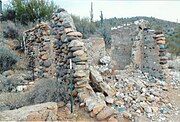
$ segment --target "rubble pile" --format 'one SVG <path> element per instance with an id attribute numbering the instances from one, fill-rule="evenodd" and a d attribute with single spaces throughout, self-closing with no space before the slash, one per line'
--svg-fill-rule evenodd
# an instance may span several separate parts
<path id="1" fill-rule="evenodd" d="M 120 70 L 118 74 L 109 76 L 105 76 L 97 75 L 99 73 L 92 73 L 97 69 L 92 70 L 91 68 L 91 73 L 90 77 L 95 77 L 93 78 L 95 79 L 92 78 L 92 82 L 97 82 L 100 84 L 95 84 L 93 88 L 95 88 L 96 93 L 99 98 L 100 99 L 104 100 L 108 104 L 107 105 L 112 107 L 116 110 L 116 114 L 120 116 L 122 116 L 133 121 L 136 121 L 142 117 L 153 120 L 160 119 L 160 121 L 162 116 L 166 118 L 166 120 L 170 120 L 170 118 L 165 117 L 170 113 L 174 113 L 174 115 L 177 111 L 174 107 L 172 102 L 170 102 L 170 100 L 166 93 L 167 92 L 169 87 L 167 83 L 158 79 L 154 77 L 149 77 L 149 73 L 143 73 L 143 72 L 139 70 L 135 70 L 128 74 L 128 70 Z"/>

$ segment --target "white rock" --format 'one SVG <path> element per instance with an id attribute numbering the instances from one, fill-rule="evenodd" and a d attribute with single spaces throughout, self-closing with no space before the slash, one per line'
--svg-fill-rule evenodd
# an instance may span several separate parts
<path id="1" fill-rule="evenodd" d="M 19 85 L 21 86 L 17 86 L 16 89 L 16 90 L 20 92 L 27 89 L 27 86 Z"/>
<path id="2" fill-rule="evenodd" d="M 105 56 L 101 58 L 100 61 L 101 63 L 105 64 L 109 64 L 111 61 L 111 57 L 109 56 Z"/>

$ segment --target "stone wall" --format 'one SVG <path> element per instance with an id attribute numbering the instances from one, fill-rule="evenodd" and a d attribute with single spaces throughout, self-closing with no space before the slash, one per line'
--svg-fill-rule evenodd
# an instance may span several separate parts
<path id="1" fill-rule="evenodd" d="M 82 41 L 82 37 L 83 35 L 79 32 L 77 32 L 72 19 L 70 15 L 64 10 L 63 9 L 59 9 L 52 17 L 52 19 L 50 23 L 53 33 L 55 36 L 54 45 L 55 55 L 56 73 L 56 77 L 62 79 L 62 80 L 67 86 L 71 84 L 69 83 L 70 75 L 70 59 L 72 60 L 73 74 L 73 91 L 74 95 L 77 95 L 77 92 L 83 92 L 85 87 L 89 80 L 89 73 L 87 63 L 87 55 L 86 50 Z"/>
<path id="2" fill-rule="evenodd" d="M 53 36 L 50 35 L 50 28 L 48 24 L 49 23 L 42 23 L 37 25 L 33 28 L 24 32 L 25 51 L 26 56 L 29 62 L 28 69 L 33 72 L 34 78 L 40 77 L 39 78 L 43 77 L 47 77 L 55 75 L 54 74 L 54 70 L 52 65 L 53 61 L 54 54 L 53 52 L 52 43 L 51 39 L 52 41 Z"/>
<path id="3" fill-rule="evenodd" d="M 134 32 L 135 28 L 132 28 L 132 26 L 125 26 L 120 28 L 114 29 L 111 31 L 112 42 L 111 45 L 111 53 L 112 61 L 114 61 L 113 64 L 115 65 L 116 69 L 124 69 L 125 66 L 130 64 L 131 60 L 131 51 L 134 39 L 134 35 L 133 37 L 132 32 Z"/>
<path id="4" fill-rule="evenodd" d="M 95 117 L 99 120 L 103 120 L 109 117 L 114 113 L 114 109 L 107 106 L 105 101 L 99 98 L 90 85 L 88 59 L 87 50 L 83 41 L 82 38 L 83 35 L 79 32 L 77 32 L 72 19 L 70 15 L 63 9 L 58 9 L 56 13 L 54 13 L 51 20 L 47 29 L 44 28 L 44 24 L 38 26 L 25 32 L 25 40 L 26 50 L 25 52 L 29 61 L 30 65 L 30 69 L 38 69 L 33 71 L 38 73 L 43 71 L 42 77 L 45 77 L 43 68 L 41 68 L 40 62 L 44 62 L 50 59 L 53 59 L 50 66 L 55 67 L 56 70 L 54 74 L 61 85 L 66 88 L 67 95 L 71 94 L 70 93 L 70 59 L 72 60 L 72 64 L 73 94 L 74 97 L 78 97 L 81 103 L 80 106 L 85 106 L 87 111 L 90 112 L 91 116 Z M 103 87 L 106 91 L 106 84 L 103 84 Z M 53 47 L 53 52 L 51 47 Z M 42 33 L 47 32 L 49 33 Z M 52 58 L 49 57 L 52 56 Z M 46 75 L 49 76 L 51 75 Z M 96 81 L 99 82 L 101 81 Z M 53 42 L 53 46 L 52 45 Z"/>
<path id="5" fill-rule="evenodd" d="M 158 33 L 151 29 L 146 27 L 145 23 L 142 20 L 141 23 L 135 24 L 133 24 L 129 26 L 124 26 L 112 30 L 112 41 L 111 54 L 113 61 L 114 59 L 114 64 L 112 65 L 115 65 L 117 69 L 124 69 L 125 67 L 126 66 L 131 64 L 132 63 L 135 69 L 139 69 L 145 72 L 154 77 L 161 79 L 165 78 L 164 76 L 168 77 L 167 64 L 167 59 L 165 56 L 166 51 L 165 50 L 165 40 L 164 36 L 161 31 Z"/>
<path id="6" fill-rule="evenodd" d="M 97 37 L 92 37 L 88 39 L 83 39 L 84 44 L 88 51 L 87 50 L 88 58 L 88 63 L 91 65 L 98 65 L 99 63 L 99 58 L 100 60 L 103 56 L 107 55 L 105 48 L 105 43 L 103 38 Z"/>

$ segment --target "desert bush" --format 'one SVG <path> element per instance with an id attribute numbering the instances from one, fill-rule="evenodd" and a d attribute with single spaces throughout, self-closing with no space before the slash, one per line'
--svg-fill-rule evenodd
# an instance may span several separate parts
<path id="1" fill-rule="evenodd" d="M 6 11 L 5 9 L 2 15 L 2 20 L 4 21 L 11 20 L 9 21 L 14 21 L 15 23 L 15 20 L 16 14 L 14 10 L 10 9 L 6 9 Z"/>
<path id="2" fill-rule="evenodd" d="M 5 26 L 4 24 L 3 31 L 4 38 L 10 38 L 14 39 L 19 37 L 19 35 L 18 30 L 13 22 L 10 21 L 9 20 Z"/>
<path id="3" fill-rule="evenodd" d="M 76 27 L 77 31 L 81 32 L 83 34 L 83 38 L 87 38 L 94 34 L 96 30 L 96 28 L 95 23 L 90 22 L 89 18 L 82 18 L 82 19 L 78 16 L 72 15 L 73 20 Z"/>
<path id="4" fill-rule="evenodd" d="M 23 94 L 21 93 L 8 93 L 2 92 L 4 93 L 0 93 L 0 111 L 9 110 L 11 110 L 16 108 L 23 107 L 21 105 L 23 104 L 21 104 L 23 99 L 21 98 L 23 98 Z"/>
<path id="5" fill-rule="evenodd" d="M 53 12 L 56 8 L 56 6 L 52 0 L 51 1 L 49 0 L 11 0 L 10 3 L 11 9 L 15 11 L 16 13 L 16 19 L 20 21 L 24 24 L 26 24 L 30 21 L 34 21 L 33 22 L 39 19 L 43 19 L 45 20 L 49 19 Z"/>
<path id="6" fill-rule="evenodd" d="M 55 102 L 64 101 L 66 104 L 69 99 L 69 96 L 67 92 L 66 86 L 64 85 L 63 84 L 60 80 L 58 81 L 54 79 L 41 79 L 31 90 L 23 94 L 21 93 L 14 93 L 0 92 L 0 96 L 1 96 L 0 100 L 2 103 L 1 105 L 0 103 L 0 108 L 2 105 L 2 109 L 1 107 L 0 110 L 6 108 L 13 109 L 29 105 L 31 105 L 48 102 Z M 8 82 L 9 82 L 7 79 L 2 82 L 6 82 L 6 87 L 9 85 L 8 89 L 11 88 L 12 84 L 11 86 Z M 0 87 L 2 90 L 4 86 L 2 86 L 0 84 Z M 5 78 L 4 76 L 3 80 Z M 14 95 L 16 96 L 13 96 Z M 4 100 L 1 100 L 2 99 Z"/>
<path id="7" fill-rule="evenodd" d="M 24 81 L 19 77 L 21 76 L 17 75 L 14 75 L 7 78 L 3 76 L 0 75 L 0 81 L 1 79 L 0 86 L 0 93 L 3 92 L 16 92 L 16 87 Z"/>
<path id="8" fill-rule="evenodd" d="M 101 35 L 104 39 L 106 48 L 110 48 L 111 46 L 111 37 L 110 28 L 105 25 L 100 29 Z"/>
<path id="9" fill-rule="evenodd" d="M 29 105 L 41 103 L 48 102 L 57 102 L 62 101 L 67 102 L 67 101 L 69 98 L 69 96 L 67 92 L 66 87 L 67 86 L 63 85 L 63 82 L 62 81 L 58 81 L 54 79 L 41 79 L 38 83 L 32 90 L 25 94 L 23 98 L 24 100 L 24 105 Z"/>
<path id="10" fill-rule="evenodd" d="M 10 49 L 5 47 L 0 46 L 0 73 L 1 73 L 12 68 L 13 64 L 14 66 L 15 64 L 18 60 L 18 58 L 16 54 Z"/>

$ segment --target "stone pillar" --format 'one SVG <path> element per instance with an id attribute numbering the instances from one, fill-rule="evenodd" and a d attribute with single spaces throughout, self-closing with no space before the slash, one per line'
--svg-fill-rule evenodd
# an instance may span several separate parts
<path id="1" fill-rule="evenodd" d="M 98 120 L 102 120 L 112 115 L 114 111 L 112 108 L 106 106 L 106 104 L 104 100 L 98 99 L 92 88 L 89 84 L 89 74 L 88 59 L 86 49 L 82 40 L 82 34 L 79 32 L 77 32 L 72 19 L 70 15 L 63 9 L 58 9 L 56 13 L 52 16 L 52 19 L 50 23 L 51 27 L 52 27 L 53 33 L 55 36 L 54 44 L 54 48 L 56 53 L 55 57 L 56 67 L 56 76 L 61 79 L 61 84 L 65 84 L 64 87 L 67 87 L 67 94 L 70 93 L 69 90 L 70 82 L 69 84 L 70 74 L 70 59 L 72 60 L 73 68 L 73 95 L 74 97 L 78 96 L 79 97 L 81 102 L 83 103 L 79 105 L 85 105 L 87 111 L 91 112 L 92 115 L 97 117 Z M 103 114 L 107 112 L 111 112 L 109 114 L 103 115 Z"/>
<path id="2" fill-rule="evenodd" d="M 150 30 L 146 30 L 144 31 L 143 31 L 142 35 L 143 43 L 142 54 L 143 58 L 142 56 L 141 69 L 142 71 L 147 73 L 151 76 L 161 79 L 162 79 L 163 76 L 161 71 L 162 71 L 161 67 L 159 63 L 160 59 L 159 61 L 159 52 L 158 47 L 156 43 L 156 40 L 154 40 L 154 31 Z"/>
<path id="3" fill-rule="evenodd" d="M 35 25 L 37 26 L 25 32 L 25 44 L 26 44 L 25 48 L 25 52 L 29 60 L 29 64 L 31 64 L 31 70 L 32 72 L 34 68 L 34 74 L 36 78 L 41 77 L 48 77 L 53 75 L 51 65 L 53 62 L 53 54 L 51 50 L 52 50 L 51 46 L 50 33 L 50 29 L 47 23 L 42 23 L 37 25 Z M 32 64 L 32 59 L 33 61 L 33 67 Z"/>
<path id="4" fill-rule="evenodd" d="M 166 56 L 166 52 L 165 45 L 166 43 L 164 35 L 162 32 L 155 32 L 155 36 L 154 39 L 155 39 L 158 46 L 159 54 L 159 58 L 160 62 L 159 63 L 161 67 L 163 75 L 163 77 L 166 81 L 169 76 L 168 66 L 167 61 L 168 58 Z"/>
<path id="5" fill-rule="evenodd" d="M 34 34 L 34 29 L 36 28 L 32 28 L 32 29 L 25 31 L 24 33 L 25 39 L 24 37 L 25 41 L 24 39 L 25 45 L 25 53 L 26 57 L 28 60 L 28 67 L 27 67 L 29 71 L 31 71 L 34 75 L 35 61 L 34 62 L 35 58 L 34 55 L 35 57 L 34 44 L 36 38 Z M 32 80 L 34 80 L 33 78 Z"/>
<path id="6" fill-rule="evenodd" d="M 56 75 L 59 79 L 60 77 L 64 83 L 68 86 L 71 84 L 69 84 L 70 72 L 70 59 L 72 59 L 73 65 L 73 81 L 74 85 L 73 90 L 73 95 L 76 96 L 78 91 L 78 93 L 83 92 L 85 92 L 85 87 L 86 87 L 89 80 L 89 72 L 87 64 L 87 54 L 86 50 L 82 41 L 82 34 L 79 32 L 77 32 L 72 19 L 70 15 L 64 10 L 59 8 L 58 12 L 53 15 L 50 24 L 53 29 L 53 33 L 57 36 L 55 36 L 54 46 L 56 54 L 55 58 L 56 68 Z"/>

